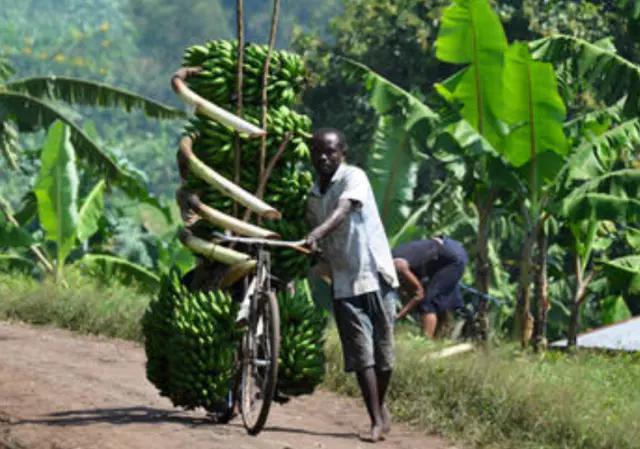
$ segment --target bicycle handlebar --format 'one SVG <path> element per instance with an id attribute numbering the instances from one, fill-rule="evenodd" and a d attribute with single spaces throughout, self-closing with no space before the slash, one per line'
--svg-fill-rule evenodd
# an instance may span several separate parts
<path id="1" fill-rule="evenodd" d="M 240 243 L 255 246 L 283 247 L 293 249 L 304 254 L 311 254 L 310 250 L 304 247 L 305 240 L 293 241 L 271 240 L 270 239 L 258 238 L 240 237 L 230 236 L 217 232 L 213 234 L 220 241 Z"/>

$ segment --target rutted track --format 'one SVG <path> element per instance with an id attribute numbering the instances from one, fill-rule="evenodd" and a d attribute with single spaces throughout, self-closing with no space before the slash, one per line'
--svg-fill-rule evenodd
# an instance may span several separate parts
<path id="1" fill-rule="evenodd" d="M 367 417 L 359 402 L 322 391 L 273 408 L 266 429 L 257 437 L 247 436 L 238 418 L 227 425 L 212 425 L 201 412 L 186 412 L 173 408 L 167 399 L 161 398 L 144 375 L 144 350 L 132 342 L 75 335 L 66 331 L 0 322 L 0 449 L 145 448 L 202 448 L 305 449 L 309 448 L 346 449 L 372 446 L 358 440 L 357 433 L 367 428 Z M 452 447 L 440 439 L 413 432 L 397 424 L 387 441 L 376 445 L 381 448 L 414 449 L 443 449 Z"/>

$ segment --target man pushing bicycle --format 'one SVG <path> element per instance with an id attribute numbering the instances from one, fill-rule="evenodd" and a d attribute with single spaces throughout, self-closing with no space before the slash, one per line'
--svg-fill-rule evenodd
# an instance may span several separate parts
<path id="1" fill-rule="evenodd" d="M 390 416 L 384 405 L 384 400 L 394 364 L 393 324 L 398 282 L 387 238 L 377 208 L 372 189 L 365 173 L 360 169 L 345 163 L 347 147 L 343 134 L 335 129 L 320 129 L 313 135 L 311 155 L 317 178 L 308 198 L 308 220 L 313 229 L 306 238 L 306 245 L 313 250 L 321 248 L 323 263 L 327 264 L 332 280 L 333 308 L 343 351 L 346 372 L 355 372 L 371 421 L 371 432 L 361 438 L 374 442 L 381 441 L 390 429 Z"/>

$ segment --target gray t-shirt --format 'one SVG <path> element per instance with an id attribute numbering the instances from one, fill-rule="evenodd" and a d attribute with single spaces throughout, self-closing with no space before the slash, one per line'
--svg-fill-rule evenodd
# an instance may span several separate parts
<path id="1" fill-rule="evenodd" d="M 357 205 L 344 222 L 323 239 L 319 243 L 325 261 L 329 266 L 332 278 L 334 295 L 336 299 L 356 296 L 379 290 L 378 276 L 381 275 L 390 286 L 397 287 L 398 282 L 387 238 L 377 208 L 372 189 L 365 173 L 360 168 L 342 163 L 335 173 L 326 192 L 322 194 L 317 183 L 313 187 L 309 195 L 307 213 L 309 223 L 313 228 L 324 222 L 337 206 L 340 199 L 349 199 Z"/>

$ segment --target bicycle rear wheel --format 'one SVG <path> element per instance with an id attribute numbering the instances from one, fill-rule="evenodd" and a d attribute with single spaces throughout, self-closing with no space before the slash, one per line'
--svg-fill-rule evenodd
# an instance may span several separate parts
<path id="1" fill-rule="evenodd" d="M 277 383 L 279 349 L 280 343 L 280 320 L 276 296 L 272 292 L 262 293 L 258 300 L 255 315 L 251 317 L 249 325 L 243 336 L 242 348 L 243 354 L 241 380 L 241 412 L 244 425 L 250 435 L 256 435 L 262 430 L 266 422 Z"/>

